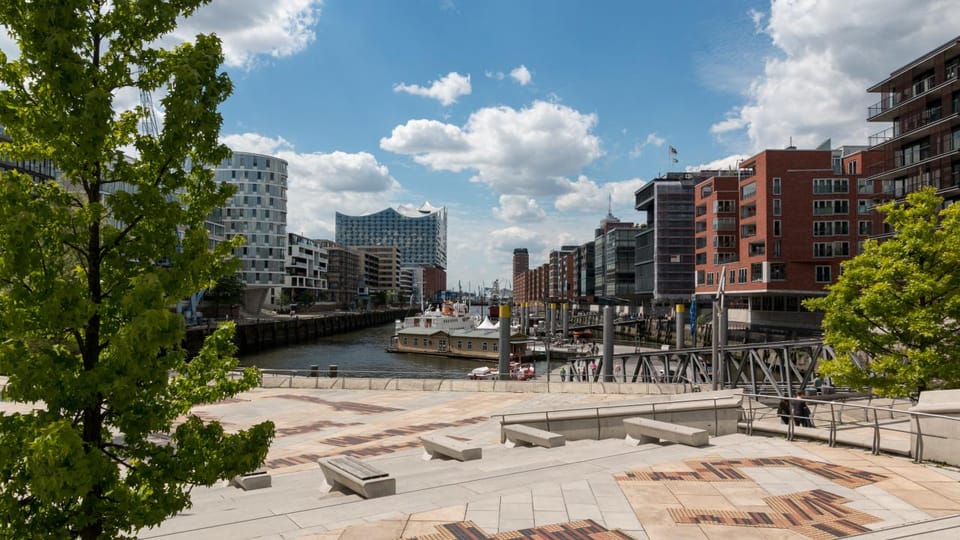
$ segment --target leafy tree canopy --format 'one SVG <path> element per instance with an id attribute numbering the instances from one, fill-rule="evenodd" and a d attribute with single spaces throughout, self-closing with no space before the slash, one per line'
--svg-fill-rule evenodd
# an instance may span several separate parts
<path id="1" fill-rule="evenodd" d="M 217 141 L 222 118 L 216 109 L 232 91 L 229 78 L 218 69 L 223 59 L 219 39 L 209 34 L 167 50 L 156 45 L 175 28 L 177 18 L 193 13 L 203 0 L 2 0 L 0 20 L 20 48 L 20 57 L 11 61 L 0 53 L 0 120 L 12 142 L 0 143 L 0 154 L 16 160 L 53 160 L 63 174 L 57 181 L 39 181 L 9 171 L 0 175 L 0 372 L 10 377 L 4 398 L 36 403 L 37 409 L 25 414 L 0 414 L 0 538 L 120 537 L 157 523 L 189 505 L 189 488 L 255 469 L 263 461 L 274 430 L 270 421 L 230 435 L 216 422 L 205 423 L 189 413 L 193 405 L 216 401 L 256 385 L 258 373 L 249 369 L 236 379 L 228 374 L 236 366 L 231 325 L 222 325 L 189 363 L 182 348 L 184 321 L 169 308 L 232 270 L 229 260 L 234 241 L 209 250 L 204 221 L 214 208 L 224 204 L 232 189 L 215 181 L 208 166 L 226 158 L 230 151 Z M 139 135 L 137 127 L 145 112 L 140 108 L 118 112 L 113 107 L 118 95 L 162 89 L 165 116 L 160 136 Z M 135 148 L 136 157 L 128 158 L 123 149 Z"/>
<path id="2" fill-rule="evenodd" d="M 960 205 L 943 206 L 943 201 L 931 187 L 908 195 L 904 204 L 887 203 L 879 208 L 894 231 L 894 237 L 881 241 L 866 241 L 863 253 L 843 264 L 843 272 L 826 297 L 807 300 L 804 304 L 807 308 L 824 312 L 825 341 L 834 347 L 839 357 L 823 365 L 823 371 L 840 384 L 872 390 L 880 395 L 903 396 L 927 389 L 960 387 L 960 288 Z"/>

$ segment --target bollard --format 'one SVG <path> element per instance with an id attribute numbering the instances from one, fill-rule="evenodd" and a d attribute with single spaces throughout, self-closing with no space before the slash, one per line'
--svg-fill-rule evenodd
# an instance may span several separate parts
<path id="1" fill-rule="evenodd" d="M 328 376 L 331 378 L 336 378 L 337 376 L 338 369 L 338 365 L 329 365 L 328 368 Z"/>
<path id="2" fill-rule="evenodd" d="M 318 377 L 319 375 L 319 366 L 317 365 L 311 365 L 310 368 L 310 376 L 313 377 Z"/>

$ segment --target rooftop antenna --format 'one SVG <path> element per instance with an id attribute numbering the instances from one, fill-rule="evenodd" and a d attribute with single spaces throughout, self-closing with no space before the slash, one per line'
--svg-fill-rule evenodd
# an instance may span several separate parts
<path id="1" fill-rule="evenodd" d="M 612 193 L 608 193 L 608 215 L 612 215 Z"/>

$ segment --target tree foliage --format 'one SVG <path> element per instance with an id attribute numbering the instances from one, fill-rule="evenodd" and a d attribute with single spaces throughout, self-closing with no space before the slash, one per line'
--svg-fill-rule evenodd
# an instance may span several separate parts
<path id="1" fill-rule="evenodd" d="M 806 300 L 805 307 L 825 312 L 823 324 L 826 342 L 832 345 L 839 358 L 824 365 L 822 370 L 840 384 L 870 389 L 881 395 L 902 396 L 927 389 L 960 387 L 960 288 L 960 204 L 943 207 L 943 201 L 931 187 L 908 195 L 904 204 L 889 203 L 879 208 L 894 231 L 894 237 L 878 242 L 870 239 L 865 244 L 863 253 L 843 264 L 843 272 L 826 297 Z"/>
<path id="2" fill-rule="evenodd" d="M 221 118 L 217 108 L 231 92 L 230 78 L 218 70 L 223 58 L 218 38 L 199 34 L 194 41 L 165 50 L 155 46 L 175 28 L 177 17 L 191 15 L 203 0 L 2 0 L 0 19 L 20 48 L 20 57 L 11 61 L 0 53 L 0 121 L 13 142 L 0 144 L 0 154 L 15 159 L 53 160 L 63 174 L 59 181 L 38 181 L 12 172 L 0 176 L 0 372 L 10 377 L 4 398 L 36 403 L 38 409 L 25 414 L 0 414 L 0 538 L 120 537 L 157 523 L 189 505 L 189 489 L 256 468 L 262 463 L 274 431 L 270 421 L 230 435 L 216 422 L 206 423 L 189 414 L 192 406 L 219 400 L 256 385 L 258 372 L 247 369 L 239 379 L 229 375 L 235 364 L 231 324 L 222 325 L 189 362 L 182 347 L 184 320 L 169 308 L 232 270 L 229 262 L 233 241 L 209 250 L 204 221 L 213 208 L 224 204 L 232 189 L 215 181 L 209 167 L 230 155 L 218 141 Z M 165 88 L 163 130 L 157 137 L 138 134 L 141 107 L 116 113 L 113 101 L 120 95 Z M 125 157 L 124 148 L 135 148 L 136 158 Z"/>

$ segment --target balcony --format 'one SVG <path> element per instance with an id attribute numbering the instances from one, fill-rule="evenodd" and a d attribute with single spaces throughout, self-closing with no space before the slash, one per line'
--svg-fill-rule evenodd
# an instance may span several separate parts
<path id="1" fill-rule="evenodd" d="M 893 114 L 887 114 L 911 100 L 944 86 L 958 81 L 958 73 L 960 73 L 960 64 L 954 64 L 946 67 L 944 80 L 937 86 L 935 74 L 913 84 L 901 92 L 882 92 L 880 101 L 868 107 L 868 121 L 884 121 L 892 119 Z"/>
<path id="2" fill-rule="evenodd" d="M 932 162 L 940 158 L 957 151 L 960 147 L 960 131 L 944 131 L 930 135 L 930 142 L 926 145 L 916 145 L 902 150 L 891 152 L 882 159 L 872 164 L 867 170 L 868 178 L 872 180 L 891 178 L 908 174 L 911 168 Z"/>
<path id="3" fill-rule="evenodd" d="M 942 106 L 937 106 L 902 117 L 890 127 L 869 137 L 868 144 L 872 147 L 907 135 L 921 133 L 922 128 L 932 125 L 944 119 L 944 111 Z M 953 115 L 948 113 L 947 118 Z M 954 115 L 958 111 L 954 111 Z"/>

